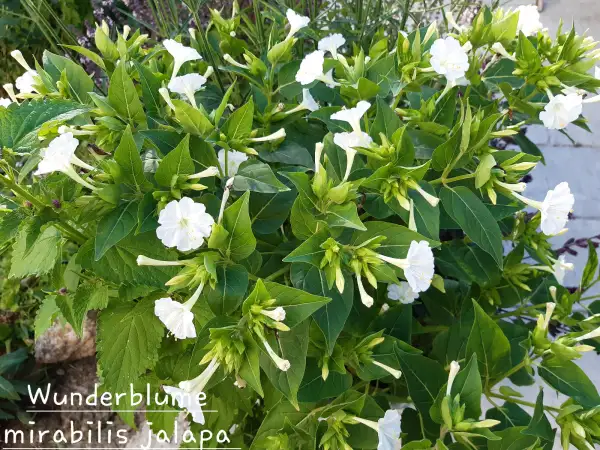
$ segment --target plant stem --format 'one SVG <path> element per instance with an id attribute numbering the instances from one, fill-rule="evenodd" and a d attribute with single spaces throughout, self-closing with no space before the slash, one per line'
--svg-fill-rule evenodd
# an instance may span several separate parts
<path id="1" fill-rule="evenodd" d="M 531 402 L 508 396 L 502 395 L 504 394 L 490 392 L 486 395 L 496 398 L 513 403 L 534 408 L 535 408 L 536 404 Z M 544 409 L 551 411 L 560 412 L 559 408 L 552 407 L 550 406 L 544 405 Z"/>
<path id="2" fill-rule="evenodd" d="M 441 177 L 430 182 L 430 184 L 434 185 L 439 184 L 446 184 L 452 182 L 473 178 L 475 177 L 475 173 L 469 173 L 471 174 L 466 174 L 449 178 L 447 178 Z"/>
<path id="3" fill-rule="evenodd" d="M 270 281 L 274 280 L 283 275 L 289 271 L 290 267 L 291 266 L 287 265 L 286 266 L 282 268 L 268 276 L 263 279 L 266 281 Z"/>

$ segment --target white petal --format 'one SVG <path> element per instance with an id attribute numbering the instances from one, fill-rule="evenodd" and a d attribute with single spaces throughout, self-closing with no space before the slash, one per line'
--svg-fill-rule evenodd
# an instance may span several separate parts
<path id="1" fill-rule="evenodd" d="M 207 80 L 204 76 L 196 73 L 192 73 L 176 77 L 170 81 L 168 85 L 168 89 L 172 92 L 182 95 L 184 95 L 188 92 L 195 92 L 203 88 Z"/>
<path id="2" fill-rule="evenodd" d="M 377 450 L 397 450 L 401 448 L 399 439 L 401 431 L 401 416 L 398 410 L 387 410 L 383 418 L 378 420 L 378 436 L 379 440 Z"/>
<path id="3" fill-rule="evenodd" d="M 534 34 L 543 29 L 543 25 L 540 20 L 540 14 L 536 6 L 532 5 L 526 5 L 524 6 L 520 6 L 516 9 L 519 13 L 519 19 L 517 27 L 517 32 L 523 32 L 525 36 L 530 36 Z"/>
<path id="4" fill-rule="evenodd" d="M 175 301 L 170 298 L 162 298 L 155 301 L 155 306 L 154 313 L 174 336 L 176 339 L 196 338 L 196 332 L 193 321 L 195 315 L 180 303 Z"/>
<path id="5" fill-rule="evenodd" d="M 568 183 L 562 182 L 553 189 L 548 192 L 542 204 L 541 211 L 542 220 L 541 221 L 541 228 L 545 235 L 554 235 L 559 233 L 565 226 L 568 220 L 568 216 L 573 207 L 575 199 L 571 193 Z"/>
<path id="6" fill-rule="evenodd" d="M 409 250 L 406 260 L 409 266 L 404 270 L 404 274 L 411 288 L 415 293 L 426 291 L 430 286 L 434 273 L 434 260 L 433 253 L 427 241 L 412 241 Z"/>
<path id="7" fill-rule="evenodd" d="M 163 40 L 163 45 L 172 56 L 176 60 L 183 64 L 184 62 L 202 59 L 201 55 L 194 49 L 190 47 L 185 46 L 177 41 L 171 39 Z"/>
<path id="8" fill-rule="evenodd" d="M 336 33 L 328 36 L 322 39 L 318 43 L 318 50 L 325 52 L 329 52 L 333 56 L 337 55 L 337 50 L 344 45 L 346 41 L 342 34 Z"/>
<path id="9" fill-rule="evenodd" d="M 240 165 L 249 158 L 244 153 L 233 150 L 229 150 L 227 157 L 228 163 L 227 177 L 232 177 L 236 175 Z M 225 171 L 225 150 L 221 149 L 218 153 L 218 161 L 221 168 L 224 173 Z"/>
<path id="10" fill-rule="evenodd" d="M 301 63 L 298 71 L 295 77 L 296 81 L 303 85 L 307 85 L 315 81 L 318 77 L 323 75 L 324 56 L 324 52 L 317 50 L 305 56 Z"/>

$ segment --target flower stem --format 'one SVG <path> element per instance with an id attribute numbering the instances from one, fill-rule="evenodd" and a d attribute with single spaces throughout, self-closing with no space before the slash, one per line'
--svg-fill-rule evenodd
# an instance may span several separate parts
<path id="1" fill-rule="evenodd" d="M 449 178 L 445 178 L 441 177 L 430 182 L 430 184 L 434 185 L 439 184 L 446 184 L 452 182 L 473 178 L 475 177 L 475 173 L 469 173 L 471 174 L 466 174 Z"/>

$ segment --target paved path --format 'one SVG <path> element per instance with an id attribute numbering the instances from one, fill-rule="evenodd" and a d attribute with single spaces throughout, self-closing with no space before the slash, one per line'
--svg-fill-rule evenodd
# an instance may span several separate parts
<path id="1" fill-rule="evenodd" d="M 575 142 L 571 142 L 568 138 L 558 131 L 550 131 L 541 126 L 529 127 L 527 136 L 541 148 L 546 158 L 546 166 L 539 165 L 533 172 L 533 180 L 526 192 L 526 196 L 543 201 L 546 192 L 562 181 L 567 181 L 576 199 L 574 209 L 575 219 L 568 223 L 569 230 L 567 234 L 552 239 L 555 248 L 561 247 L 569 238 L 591 237 L 600 234 L 600 104 L 584 106 L 584 115 L 588 118 L 590 127 L 596 133 L 589 133 L 571 125 L 567 131 Z M 546 4 L 542 17 L 543 23 L 554 36 L 562 18 L 565 28 L 569 28 L 573 22 L 578 33 L 586 32 L 600 40 L 600 0 L 545 0 Z M 600 358 L 595 354 L 587 354 L 577 362 L 600 388 Z M 587 249 L 582 249 L 577 257 L 568 256 L 568 260 L 575 263 L 576 271 L 567 275 L 565 285 L 577 285 L 587 258 Z M 541 382 L 526 389 L 518 388 L 533 402 L 540 388 L 545 383 Z M 545 400 L 548 404 L 559 406 L 565 398 L 548 395 L 552 390 L 546 389 L 547 394 Z M 513 0 L 505 3 L 509 6 L 533 4 L 535 1 Z M 563 448 L 558 443 L 554 449 Z"/>

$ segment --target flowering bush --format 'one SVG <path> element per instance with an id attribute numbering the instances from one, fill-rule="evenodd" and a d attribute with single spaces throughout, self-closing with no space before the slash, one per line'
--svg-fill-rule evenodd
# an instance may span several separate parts
<path id="1" fill-rule="evenodd" d="M 253 22 L 235 7 L 229 19 L 212 10 L 211 39 L 202 31 L 155 44 L 126 28 L 114 42 L 103 24 L 94 37 L 100 54 L 74 47 L 102 69 L 111 83 L 97 88 L 82 68 L 70 60 L 47 51 L 40 65 L 13 51 L 25 72 L 0 108 L 0 136 L 5 204 L 0 225 L 1 245 L 12 244 L 11 278 L 48 274 L 54 291 L 47 294 L 35 320 L 38 334 L 60 316 L 79 333 L 88 310 L 98 310 L 98 370 L 106 393 L 127 392 L 131 383 L 141 392 L 161 393 L 189 415 L 192 431 L 226 429 L 211 445 L 259 449 L 394 449 L 545 448 L 556 439 L 548 414 L 560 425 L 563 447 L 589 448 L 600 435 L 599 395 L 588 376 L 572 361 L 597 347 L 598 321 L 593 308 L 576 308 L 586 291 L 599 281 L 594 245 L 577 290 L 561 286 L 572 265 L 552 251 L 548 237 L 562 233 L 575 202 L 567 183 L 561 182 L 542 199 L 527 198 L 522 180 L 543 159 L 539 150 L 519 130 L 532 122 L 561 130 L 571 123 L 584 128 L 583 104 L 595 101 L 600 81 L 587 73 L 599 57 L 594 39 L 562 30 L 552 39 L 529 6 L 512 11 L 482 9 L 468 28 L 447 17 L 453 33 L 441 37 L 435 24 L 392 39 L 379 33 L 368 48 L 311 28 L 307 16 L 268 8 Z M 533 384 L 535 375 L 568 398 L 561 410 L 545 405 L 543 393 L 531 404 L 513 387 Z M 176 414 L 169 405 L 147 412 L 154 431 L 170 436 Z M 517 144 L 503 151 L 491 145 L 500 138 Z M 264 43 L 264 53 L 254 53 L 254 42 Z M 483 396 L 495 407 L 483 413 Z M 534 407 L 532 417 L 521 406 Z"/>

